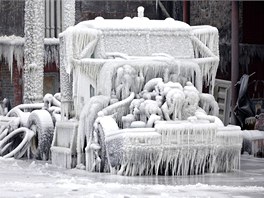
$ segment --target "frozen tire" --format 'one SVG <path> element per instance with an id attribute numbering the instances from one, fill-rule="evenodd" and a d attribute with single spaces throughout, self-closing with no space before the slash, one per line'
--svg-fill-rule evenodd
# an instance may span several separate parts
<path id="1" fill-rule="evenodd" d="M 54 125 L 52 119 L 52 118 L 49 112 L 45 110 L 34 110 L 30 115 L 28 119 L 28 128 L 35 132 L 36 135 L 32 138 L 30 148 L 30 157 L 32 157 L 36 159 L 44 160 L 48 160 L 49 158 L 50 153 L 50 149 L 52 141 L 54 129 Z"/>

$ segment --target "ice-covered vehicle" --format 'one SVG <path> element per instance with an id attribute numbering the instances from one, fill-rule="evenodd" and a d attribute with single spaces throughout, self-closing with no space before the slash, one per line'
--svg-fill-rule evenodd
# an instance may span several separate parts
<path id="1" fill-rule="evenodd" d="M 21 133 L 25 134 L 14 152 L 5 153 L 11 145 L 8 127 L 1 129 L 0 144 L 0 155 L 22 155 L 28 150 L 28 156 L 32 153 L 43 159 L 48 159 L 50 150 L 52 163 L 69 168 L 76 167 L 92 171 L 109 171 L 123 175 L 145 175 L 160 174 L 169 175 L 200 174 L 207 172 L 229 171 L 239 166 L 239 158 L 242 141 L 239 127 L 233 126 L 224 127 L 223 123 L 218 119 L 218 105 L 211 93 L 213 89 L 217 69 L 219 61 L 218 40 L 218 30 L 211 26 L 196 26 L 192 27 L 185 23 L 173 19 L 159 20 L 150 20 L 143 16 L 143 8 L 139 8 L 139 16 L 134 18 L 127 17 L 121 20 L 105 19 L 99 17 L 93 20 L 85 21 L 69 28 L 60 35 L 60 59 L 61 103 L 52 97 L 44 97 L 45 103 L 30 109 L 41 108 L 41 110 L 28 111 L 29 106 L 20 106 L 8 113 L 17 114 L 19 130 L 12 130 L 14 137 Z M 202 93 L 203 87 L 209 87 L 209 93 Z M 61 108 L 57 109 L 54 105 Z"/>
<path id="2" fill-rule="evenodd" d="M 207 93 L 202 93 L 203 87 L 208 86 L 211 92 L 213 88 L 219 60 L 218 41 L 218 30 L 211 26 L 196 26 L 192 27 L 185 23 L 169 18 L 165 20 L 150 20 L 144 16 L 140 7 L 139 16 L 134 18 L 127 17 L 121 20 L 104 19 L 100 17 L 93 20 L 82 22 L 60 34 L 61 60 L 62 121 L 57 122 L 51 150 L 52 154 L 52 163 L 69 168 L 74 167 L 84 168 L 89 171 L 109 171 L 123 175 L 180 174 L 200 174 L 206 172 L 228 171 L 238 167 L 242 139 L 240 133 L 240 128 L 235 126 L 225 127 L 217 117 L 218 111 L 218 106 L 212 95 Z"/>

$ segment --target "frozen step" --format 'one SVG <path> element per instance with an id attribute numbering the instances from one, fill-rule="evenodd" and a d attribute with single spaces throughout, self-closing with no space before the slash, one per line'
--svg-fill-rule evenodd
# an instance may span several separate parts
<path id="1" fill-rule="evenodd" d="M 51 148 L 52 160 L 52 164 L 66 168 L 72 168 L 76 166 L 77 156 L 76 146 L 77 144 L 77 139 L 78 123 L 73 121 L 58 121 L 57 123 L 56 121 L 56 126 L 54 134 Z"/>

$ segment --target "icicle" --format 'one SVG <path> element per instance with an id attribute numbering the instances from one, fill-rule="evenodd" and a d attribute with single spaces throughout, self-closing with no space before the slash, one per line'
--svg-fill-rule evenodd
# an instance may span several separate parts
<path id="1" fill-rule="evenodd" d="M 18 71 L 20 71 L 23 65 L 23 61 L 24 51 L 23 47 L 24 43 L 24 39 L 13 35 L 14 36 L 4 36 L 0 37 L 0 60 L 3 58 L 6 62 L 8 65 L 9 70 L 11 75 L 11 81 L 13 77 L 13 63 L 14 61 L 13 59 L 14 57 L 17 62 Z"/>
<path id="2" fill-rule="evenodd" d="M 219 172 L 220 171 L 228 172 L 229 171 L 240 168 L 239 167 L 240 156 L 240 152 L 242 145 L 242 141 L 243 141 L 240 127 L 236 126 L 229 125 L 226 127 L 222 127 L 218 129 L 217 135 L 216 166 L 215 171 Z"/>
<path id="3" fill-rule="evenodd" d="M 45 38 L 44 40 L 45 48 L 44 61 L 45 65 L 49 65 L 49 63 L 55 63 L 58 68 L 59 64 L 59 39 L 55 38 Z"/>

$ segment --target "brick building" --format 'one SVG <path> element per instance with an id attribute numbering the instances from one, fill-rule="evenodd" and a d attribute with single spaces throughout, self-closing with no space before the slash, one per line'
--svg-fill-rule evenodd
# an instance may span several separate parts
<path id="1" fill-rule="evenodd" d="M 191 25 L 210 25 L 215 26 L 219 29 L 220 41 L 220 63 L 218 71 L 217 78 L 236 81 L 243 73 L 257 72 L 251 79 L 259 82 L 257 90 L 251 89 L 251 97 L 263 97 L 263 84 L 264 69 L 264 23 L 260 23 L 264 18 L 264 2 L 253 2 L 207 1 L 162 1 L 116 0 L 94 1 L 76 0 L 75 5 L 75 22 L 77 23 L 81 21 L 95 18 L 97 16 L 101 16 L 105 18 L 116 18 L 120 19 L 126 16 L 136 16 L 136 10 L 138 6 L 145 6 L 145 16 L 151 19 L 163 19 L 169 16 L 177 20 L 183 20 Z M 18 61 L 14 58 L 12 71 L 9 68 L 7 62 L 3 56 L 0 60 L 0 99 L 7 97 L 11 99 L 12 106 L 16 105 L 23 102 L 23 69 L 16 66 Z M 24 12 L 25 2 L 17 0 L 2 0 L 0 3 L 0 10 L 1 14 L 0 23 L 0 36 L 8 35 L 6 36 L 14 35 L 24 37 Z M 44 72 L 44 94 L 48 92 L 53 94 L 59 91 L 59 71 L 58 56 L 54 59 L 46 57 Z M 60 0 L 46 0 L 46 13 L 50 13 L 45 18 L 46 23 L 45 27 L 46 37 L 57 37 L 62 28 L 60 25 L 60 15 L 58 11 L 58 7 Z M 45 45 L 46 54 L 50 54 L 52 50 L 49 44 Z M 232 78 L 231 71 L 236 74 Z M 235 53 L 239 53 L 237 59 Z M 2 45 L 0 42 L 0 50 Z"/>

